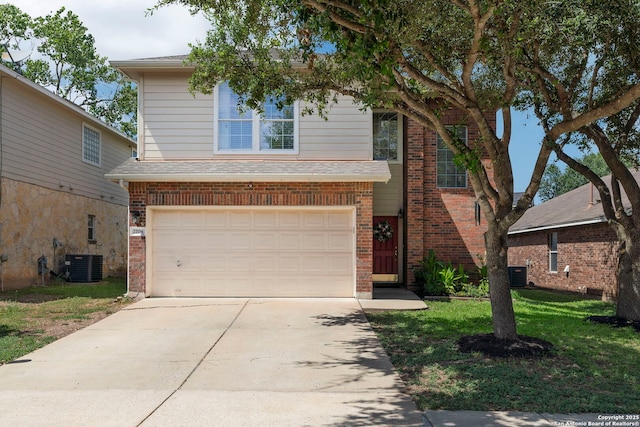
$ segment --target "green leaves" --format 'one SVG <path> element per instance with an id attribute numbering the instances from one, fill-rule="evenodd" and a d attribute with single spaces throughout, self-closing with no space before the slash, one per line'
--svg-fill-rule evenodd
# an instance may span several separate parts
<path id="1" fill-rule="evenodd" d="M 0 5 L 0 37 L 9 47 L 16 46 L 25 39 L 29 39 L 34 47 L 38 41 L 37 49 L 42 59 L 29 59 L 15 69 L 26 77 L 76 104 L 86 108 L 93 114 L 110 124 L 115 126 L 132 138 L 136 133 L 136 119 L 137 97 L 132 83 L 125 80 L 124 76 L 108 65 L 107 58 L 99 55 L 95 47 L 95 40 L 82 23 L 77 15 L 63 7 L 54 13 L 33 19 L 12 4 Z"/>

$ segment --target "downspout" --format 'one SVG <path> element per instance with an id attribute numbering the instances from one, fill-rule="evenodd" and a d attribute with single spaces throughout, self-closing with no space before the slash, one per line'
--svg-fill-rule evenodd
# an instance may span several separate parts
<path id="1" fill-rule="evenodd" d="M 129 282 L 130 260 L 131 259 L 130 252 L 130 225 L 131 221 L 130 220 L 131 214 L 129 210 L 129 202 L 127 205 L 128 210 L 127 217 L 127 267 L 126 275 L 127 291 L 124 296 L 131 297 L 137 299 L 139 292 L 133 297 L 131 295 L 129 291 Z M 118 182 L 119 186 L 123 189 L 128 193 L 128 183 L 123 180 L 125 179 L 119 179 Z"/>
<path id="2" fill-rule="evenodd" d="M 3 112 L 3 85 L 5 77 L 0 75 L 0 212 L 2 212 L 3 196 L 2 192 L 3 184 L 3 131 L 4 127 L 3 122 L 4 117 Z M 8 259 L 6 254 L 0 252 L 0 290 L 4 293 L 4 271 L 3 264 Z M 0 248 L 4 248 L 3 239 L 3 225 L 0 220 Z"/>

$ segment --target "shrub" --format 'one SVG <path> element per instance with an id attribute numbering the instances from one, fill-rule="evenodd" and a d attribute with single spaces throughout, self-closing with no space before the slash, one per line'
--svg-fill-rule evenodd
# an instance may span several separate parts
<path id="1" fill-rule="evenodd" d="M 416 283 L 422 286 L 425 295 L 434 296 L 440 296 L 455 295 L 460 296 L 483 297 L 488 296 L 488 288 L 487 269 L 484 263 L 478 268 L 477 274 L 479 281 L 478 285 L 470 283 L 469 275 L 461 264 L 455 269 L 450 262 L 446 263 L 437 259 L 435 252 L 431 249 L 425 258 L 421 261 L 420 266 L 415 272 Z"/>

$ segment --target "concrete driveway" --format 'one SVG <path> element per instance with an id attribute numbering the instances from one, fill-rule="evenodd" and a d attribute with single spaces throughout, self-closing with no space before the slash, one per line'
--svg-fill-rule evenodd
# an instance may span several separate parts
<path id="1" fill-rule="evenodd" d="M 402 390 L 403 386 L 365 318 L 356 299 L 147 299 L 136 303 L 93 325 L 53 343 L 13 363 L 0 366 L 0 425 L 25 426 L 320 426 L 425 425 L 412 400 Z"/>

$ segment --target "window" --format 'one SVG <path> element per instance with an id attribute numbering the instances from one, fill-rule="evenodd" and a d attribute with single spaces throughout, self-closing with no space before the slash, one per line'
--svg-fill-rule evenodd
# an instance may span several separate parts
<path id="1" fill-rule="evenodd" d="M 374 160 L 382 160 L 397 161 L 400 142 L 402 139 L 400 122 L 398 114 L 394 112 L 374 112 L 373 117 L 373 156 Z"/>
<path id="2" fill-rule="evenodd" d="M 99 131 L 86 125 L 83 125 L 82 155 L 83 161 L 99 166 L 101 161 L 101 137 Z"/>
<path id="3" fill-rule="evenodd" d="M 558 260 L 558 253 L 557 249 L 558 239 L 557 233 L 553 232 L 548 235 L 548 242 L 549 264 L 549 272 L 557 272 Z"/>
<path id="4" fill-rule="evenodd" d="M 295 153 L 297 149 L 297 112 L 296 105 L 285 105 L 278 109 L 278 99 L 269 99 L 263 104 L 263 114 L 250 110 L 244 111 L 238 108 L 239 97 L 230 88 L 227 83 L 222 83 L 216 87 L 214 98 L 217 107 L 214 119 L 214 129 L 215 143 L 214 152 L 246 152 Z"/>
<path id="5" fill-rule="evenodd" d="M 467 176 L 465 168 L 455 164 L 454 159 L 454 153 L 446 145 L 440 135 L 437 135 L 437 187 L 442 188 L 467 188 Z M 449 131 L 453 131 L 454 137 L 457 137 L 462 143 L 467 144 L 467 130 L 466 126 L 458 126 L 454 127 L 448 127 Z"/>
<path id="6" fill-rule="evenodd" d="M 95 227 L 96 223 L 96 219 L 95 215 L 88 215 L 88 229 L 87 227 L 88 234 L 88 238 L 89 242 L 94 242 L 97 240 L 96 237 Z"/>

